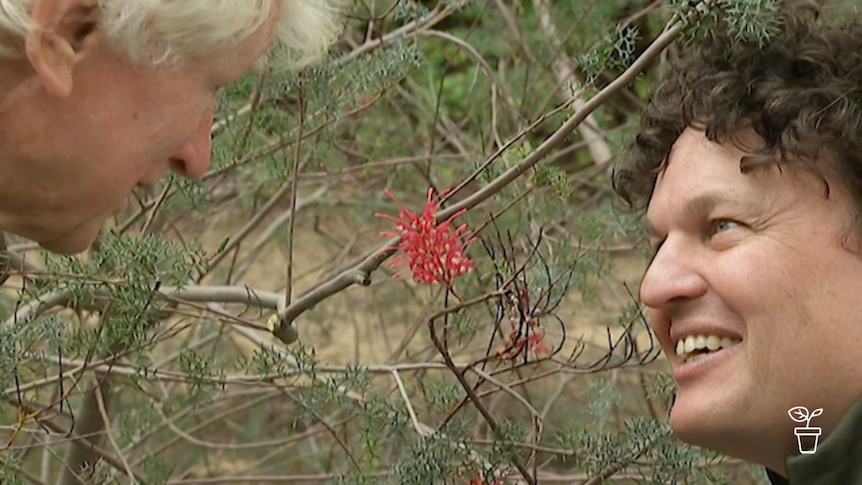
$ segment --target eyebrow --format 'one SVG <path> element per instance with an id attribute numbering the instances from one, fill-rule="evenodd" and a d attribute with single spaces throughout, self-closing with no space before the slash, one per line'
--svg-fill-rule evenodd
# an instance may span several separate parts
<path id="1" fill-rule="evenodd" d="M 728 198 L 724 192 L 706 192 L 688 200 L 682 208 L 681 215 L 683 220 L 687 220 L 691 218 L 699 216 L 708 212 L 714 207 L 720 203 L 737 203 Z M 662 234 L 658 231 L 646 216 L 645 218 L 647 234 L 650 239 L 658 239 L 662 238 Z"/>

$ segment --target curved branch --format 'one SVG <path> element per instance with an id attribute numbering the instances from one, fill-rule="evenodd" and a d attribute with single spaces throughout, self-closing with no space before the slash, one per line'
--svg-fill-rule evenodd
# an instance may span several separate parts
<path id="1" fill-rule="evenodd" d="M 277 309 L 284 296 L 277 293 L 256 289 L 246 286 L 197 286 L 179 287 L 161 286 L 157 292 L 170 299 L 203 303 L 239 303 L 260 308 Z M 6 320 L 0 326 L 10 328 L 19 322 L 38 317 L 38 316 L 51 308 L 65 305 L 69 303 L 69 294 L 65 292 L 50 292 L 40 296 L 28 304 L 18 307 L 10 317 Z M 108 296 L 107 292 L 95 290 L 96 297 L 102 295 Z"/>
<path id="2" fill-rule="evenodd" d="M 625 72 L 587 101 L 556 131 L 531 153 L 514 166 L 483 187 L 456 204 L 451 205 L 438 213 L 438 221 L 444 220 L 460 210 L 470 210 L 494 195 L 533 167 L 555 148 L 565 142 L 566 138 L 596 109 L 600 106 L 611 96 L 625 87 L 680 34 L 684 26 L 683 22 L 675 22 L 668 27 L 632 64 Z M 300 315 L 325 299 L 355 284 L 366 286 L 371 283 L 371 273 L 375 270 L 394 253 L 401 238 L 392 238 L 367 256 L 359 263 L 318 286 L 297 299 L 283 310 L 279 311 L 280 319 L 278 326 L 274 331 L 277 337 L 296 332 L 293 323 Z M 501 156 L 511 146 L 511 142 L 494 153 L 484 165 L 487 165 Z M 450 194 L 461 190 L 474 176 L 453 189 Z"/>

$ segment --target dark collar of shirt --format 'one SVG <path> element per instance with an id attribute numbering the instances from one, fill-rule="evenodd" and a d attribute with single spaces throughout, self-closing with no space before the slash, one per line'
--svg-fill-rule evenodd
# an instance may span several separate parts
<path id="1" fill-rule="evenodd" d="M 769 469 L 766 469 L 767 476 L 769 480 L 772 485 L 790 485 L 786 478 Z"/>
<path id="2" fill-rule="evenodd" d="M 767 475 L 773 485 L 862 485 L 862 398 L 859 398 L 841 420 L 836 428 L 827 439 L 819 444 L 814 454 L 800 454 L 787 457 L 784 463 L 789 477 L 785 478 L 767 469 Z M 828 409 L 824 409 L 824 413 L 829 413 Z"/>

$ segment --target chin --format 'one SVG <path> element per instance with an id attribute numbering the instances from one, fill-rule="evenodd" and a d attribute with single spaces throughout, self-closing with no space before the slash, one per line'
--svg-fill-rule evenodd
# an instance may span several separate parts
<path id="1" fill-rule="evenodd" d="M 38 241 L 41 247 L 52 252 L 63 255 L 73 255 L 88 250 L 99 234 L 101 227 L 101 223 L 98 224 L 89 223 L 75 228 L 73 230 L 51 239 Z"/>
<path id="2" fill-rule="evenodd" d="M 679 390 L 669 416 L 669 423 L 675 434 L 683 441 L 690 444 L 705 446 L 716 436 L 726 433 L 731 429 L 736 428 L 745 417 L 734 411 L 734 402 L 727 396 L 722 396 L 711 390 L 700 388 L 690 388 L 685 390 Z"/>
<path id="3" fill-rule="evenodd" d="M 706 446 L 712 430 L 715 426 L 709 424 L 715 417 L 686 414 L 675 405 L 670 414 L 669 423 L 676 437 L 686 443 L 699 446 Z"/>
<path id="4" fill-rule="evenodd" d="M 94 239 L 87 242 L 82 242 L 78 241 L 70 242 L 63 240 L 54 240 L 47 242 L 40 242 L 40 247 L 54 253 L 62 255 L 74 255 L 82 252 L 88 249 L 94 241 Z"/>
<path id="5" fill-rule="evenodd" d="M 680 394 L 674 404 L 670 414 L 669 423 L 676 437 L 685 443 L 709 449 L 717 452 L 757 463 L 762 463 L 763 454 L 768 451 L 763 448 L 764 443 L 769 441 L 765 437 L 768 433 L 768 426 L 771 422 L 767 416 L 755 415 L 738 401 L 734 401 L 730 396 L 689 392 Z M 784 413 L 780 413 L 777 418 L 782 418 Z"/>

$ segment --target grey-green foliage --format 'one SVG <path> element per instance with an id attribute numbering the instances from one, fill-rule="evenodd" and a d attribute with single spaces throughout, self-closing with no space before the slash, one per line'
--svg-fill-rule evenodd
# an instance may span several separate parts
<path id="1" fill-rule="evenodd" d="M 737 0 L 730 2 L 705 2 L 689 0 L 674 0 L 670 5 L 678 14 L 678 18 L 689 25 L 686 34 L 689 39 L 700 39 L 710 35 L 711 30 L 718 29 L 725 30 L 739 40 L 751 42 L 763 43 L 776 33 L 781 18 L 777 14 L 781 5 L 781 0 Z"/>
<path id="2" fill-rule="evenodd" d="M 376 49 L 366 56 L 345 65 L 340 65 L 337 61 L 307 69 L 298 74 L 283 73 L 274 77 L 267 85 L 264 95 L 269 99 L 277 99 L 283 96 L 294 96 L 301 95 L 306 98 L 308 112 L 313 113 L 320 110 L 330 117 L 338 117 L 344 110 L 356 108 L 355 101 L 358 95 L 368 92 L 377 92 L 400 80 L 419 65 L 421 54 L 414 43 L 396 42 L 384 49 Z"/>
<path id="3" fill-rule="evenodd" d="M 148 430 L 152 429 L 161 423 L 161 418 L 151 402 L 145 401 L 130 400 L 128 405 L 124 406 L 117 410 L 116 417 L 116 421 L 119 432 L 120 438 L 119 442 L 125 445 L 139 439 Z M 143 378 L 134 385 L 144 388 L 147 384 Z M 135 405 L 131 405 L 132 401 Z"/>
<path id="4" fill-rule="evenodd" d="M 409 419 L 403 405 L 393 403 L 379 395 L 375 395 L 362 404 L 364 419 L 360 429 L 360 435 L 366 446 L 366 451 L 369 457 L 376 460 L 380 458 L 379 452 L 386 448 L 386 442 L 399 441 L 407 435 L 406 431 Z"/>
<path id="5" fill-rule="evenodd" d="M 84 355 L 92 353 L 99 354 L 117 345 L 127 348 L 139 347 L 149 340 L 152 325 L 160 319 L 166 303 L 157 293 L 160 286 L 184 287 L 194 277 L 200 263 L 200 255 L 191 247 L 184 247 L 158 236 L 121 235 L 110 233 L 100 239 L 99 250 L 94 252 L 89 260 L 45 254 L 45 265 L 50 275 L 43 279 L 44 286 L 29 290 L 23 301 L 36 298 L 47 289 L 63 293 L 72 308 L 91 311 L 105 310 L 103 316 L 105 320 L 99 339 L 93 339 L 92 329 L 81 327 L 76 335 L 66 346 L 75 354 Z"/>
<path id="6" fill-rule="evenodd" d="M 166 205 L 166 210 L 181 211 L 199 210 L 204 207 L 210 195 L 207 186 L 200 181 L 181 177 L 172 173 L 165 179 L 176 188 L 177 192 L 175 196 L 169 199 Z"/>
<path id="7" fill-rule="evenodd" d="M 727 483 L 728 478 L 722 471 L 703 466 L 719 458 L 718 454 L 679 442 L 673 435 L 668 425 L 645 417 L 626 418 L 619 430 L 610 427 L 614 413 L 624 413 L 623 407 L 627 401 L 616 386 L 602 378 L 588 383 L 586 395 L 590 396 L 586 409 L 587 419 L 579 420 L 559 431 L 552 440 L 564 449 L 571 450 L 571 455 L 561 455 L 560 459 L 565 462 L 573 461 L 582 470 L 590 476 L 597 476 L 624 471 L 628 474 L 641 476 L 646 484 L 678 484 Z M 661 383 L 667 382 L 662 374 Z"/>
<path id="8" fill-rule="evenodd" d="M 162 485 L 168 483 L 173 467 L 166 457 L 150 455 L 144 458 L 142 465 L 142 474 L 147 484 L 156 485 Z"/>
<path id="9" fill-rule="evenodd" d="M 535 183 L 541 187 L 549 187 L 553 189 L 554 194 L 564 201 L 568 201 L 573 194 L 574 190 L 574 185 L 571 179 L 565 171 L 556 165 L 550 164 L 542 164 L 536 170 L 534 176 Z"/>
<path id="10" fill-rule="evenodd" d="M 0 455 L 0 483 L 7 485 L 24 485 L 25 483 L 23 479 L 17 471 L 19 470 L 21 464 L 20 461 L 20 453 L 7 451 Z"/>
<path id="11" fill-rule="evenodd" d="M 190 386 L 189 393 L 194 394 L 205 391 L 215 385 L 209 383 L 211 379 L 216 379 L 223 378 L 225 373 L 223 368 L 216 367 L 211 356 L 206 353 L 193 350 L 182 350 L 178 360 L 180 370 L 190 376 Z"/>
<path id="12" fill-rule="evenodd" d="M 464 398 L 466 394 L 462 387 L 454 382 L 452 383 L 432 381 L 426 385 L 427 404 L 433 408 L 437 408 L 444 410 L 449 408 Z"/>
<path id="13" fill-rule="evenodd" d="M 625 422 L 622 431 L 598 431 L 591 426 L 573 426 L 563 431 L 556 437 L 561 446 L 574 451 L 574 459 L 578 467 L 590 476 L 600 475 L 613 470 L 624 469 L 633 465 L 634 461 L 642 457 L 662 441 L 666 441 L 670 435 L 670 431 L 666 426 L 649 420 L 635 418 Z M 693 468 L 691 463 L 682 463 L 677 469 L 684 468 L 687 473 Z"/>
<path id="14" fill-rule="evenodd" d="M 614 72 L 626 68 L 633 59 L 637 42 L 640 36 L 637 26 L 632 25 L 614 27 L 613 31 L 605 35 L 597 47 L 588 53 L 579 56 L 578 61 L 581 70 L 585 73 L 587 82 L 592 83 L 604 72 Z"/>
<path id="15" fill-rule="evenodd" d="M 537 452 L 539 470 L 595 476 L 619 467 L 649 483 L 721 483 L 722 477 L 705 463 L 715 455 L 676 442 L 665 423 L 640 417 L 642 397 L 628 392 L 625 369 L 615 381 L 579 375 L 552 401 L 547 370 L 561 363 L 536 363 L 534 354 L 512 362 L 492 356 L 504 345 L 496 334 L 490 357 L 486 354 L 500 308 L 496 299 L 449 315 L 448 340 L 455 361 L 473 363 L 463 374 L 499 425 L 493 433 L 460 383 L 429 344 L 424 325 L 406 351 L 385 364 L 401 365 L 406 394 L 422 426 L 419 433 L 392 375 L 381 366 L 369 372 L 369 353 L 337 370 L 314 349 L 332 334 L 344 333 L 370 310 L 396 328 L 455 303 L 404 280 L 390 282 L 383 270 L 373 273 L 374 284 L 319 303 L 297 321 L 308 339 L 281 351 L 234 337 L 226 321 L 268 336 L 258 325 L 262 310 L 243 305 L 209 308 L 167 301 L 155 289 L 199 281 L 206 260 L 193 243 L 184 246 L 159 236 L 107 235 L 88 258 L 47 257 L 44 274 L 21 294 L 22 305 L 49 291 L 65 294 L 72 309 L 0 327 L 0 390 L 13 389 L 15 372 L 25 383 L 57 374 L 59 358 L 93 359 L 121 348 L 115 364 L 130 375 L 113 376 L 113 435 L 147 484 L 192 475 L 196 464 L 215 477 L 241 469 L 260 474 L 330 474 L 332 484 L 463 484 L 475 472 L 511 471 L 516 459 L 532 470 L 530 445 L 537 437 L 535 423 L 491 382 L 470 372 L 480 367 L 532 403 L 553 403 L 539 439 L 553 452 Z M 625 70 L 644 42 L 667 20 L 667 11 L 653 11 L 648 22 L 622 26 L 632 1 L 550 2 L 561 38 L 550 40 L 539 27 L 531 2 L 499 2 L 511 8 L 523 37 L 513 36 L 495 1 L 357 1 L 358 13 L 351 17 L 351 39 L 335 48 L 333 61 L 298 73 L 270 73 L 265 80 L 251 75 L 220 94 L 212 166 L 222 174 L 198 183 L 170 178 L 170 194 L 150 228 L 179 232 L 186 241 L 197 241 L 201 218 L 218 224 L 236 214 L 242 223 L 291 176 L 299 175 L 300 197 L 322 185 L 331 186 L 324 202 L 297 215 L 297 231 L 327 242 L 311 278 L 324 280 L 340 266 L 382 243 L 377 231 L 391 229 L 370 214 L 398 210 L 381 192 L 390 187 L 408 208 L 421 208 L 428 186 L 451 187 L 474 173 L 500 145 L 520 137 L 451 202 L 458 201 L 524 160 L 568 119 L 552 64 L 559 56 L 580 61 L 580 83 Z M 495 226 L 486 226 L 480 236 L 491 236 L 497 228 L 514 255 L 513 261 L 491 260 L 476 242 L 468 251 L 477 268 L 456 283 L 459 294 L 471 299 L 496 289 L 495 272 L 508 279 L 527 258 L 541 228 L 543 241 L 520 278 L 534 306 L 543 295 L 590 323 L 614 325 L 614 316 L 588 308 L 613 262 L 602 245 L 610 240 L 630 243 L 643 237 L 639 221 L 610 204 L 607 172 L 596 169 L 585 148 L 569 144 L 552 163 L 548 159 L 460 219 L 476 231 L 496 213 Z M 752 39 L 769 33 L 770 2 L 722 2 L 705 22 L 721 21 Z M 466 49 L 438 36 L 382 37 L 446 4 L 463 9 L 434 28 L 458 37 L 489 63 L 489 79 Z M 634 115 L 611 100 L 594 119 L 613 149 L 632 133 Z M 16 483 L 16 469 L 40 470 L 38 460 L 11 450 L 0 455 L 0 483 Z M 648 384 L 654 412 L 667 412 L 674 383 L 663 373 Z M 396 331 L 377 325 L 368 333 L 358 321 L 356 340 L 389 339 L 382 347 L 388 352 Z M 89 480 L 94 483 L 118 483 L 123 474 L 99 461 Z M 28 390 L 24 398 L 49 404 L 57 388 Z M 268 248 L 284 256 L 286 231 L 280 229 Z M 226 446 L 201 446 L 168 428 L 166 421 L 197 439 Z M 623 326 L 639 316 L 633 302 L 619 314 Z M 407 157 L 418 161 L 373 168 L 373 162 Z M 581 335 L 576 322 L 566 322 L 571 344 Z M 346 50 L 366 42 L 374 47 L 355 57 Z M 503 304 L 503 333 L 513 312 L 508 299 Z M 224 281 L 227 263 L 203 282 Z M 557 321 L 543 315 L 540 322 L 551 336 Z M 7 403 L 0 410 L 4 418 L 15 418 L 18 410 Z M 304 292 L 311 283 L 305 274 L 294 292 Z M 68 404 L 77 404 L 85 388 L 78 386 Z M 222 191 L 220 206 L 206 207 L 217 191 Z M 3 299 L 0 308 L 9 313 L 17 302 Z M 281 280 L 262 289 L 280 292 Z M 684 14 L 690 6 L 677 1 L 674 7 Z M 258 96 L 255 108 L 238 115 Z M 234 384 L 212 381 L 228 376 Z M 292 168 L 298 152 L 299 174 Z M 56 420 L 68 425 L 67 413 Z M 207 213 L 185 213 L 190 207 Z"/>
<path id="16" fill-rule="evenodd" d="M 738 0 L 722 6 L 731 33 L 739 39 L 758 41 L 761 45 L 777 32 L 777 23 L 779 4 L 776 0 Z"/>
<path id="17" fill-rule="evenodd" d="M 648 479 L 650 484 L 694 484 L 707 483 L 717 485 L 730 485 L 732 482 L 729 476 L 723 471 L 719 469 L 712 469 L 703 465 L 720 457 L 717 453 L 688 445 L 682 444 L 674 440 L 661 440 L 646 454 L 645 459 L 652 459 L 655 464 L 649 471 Z"/>
<path id="18" fill-rule="evenodd" d="M 27 345 L 27 341 L 19 338 L 20 327 L 3 325 L 0 325 L 0 389 L 6 389 L 13 383 L 14 375 L 13 371 L 18 363 L 20 356 L 18 349 L 19 342 L 23 345 Z"/>
<path id="19" fill-rule="evenodd" d="M 34 363 L 38 366 L 40 361 L 48 356 L 56 353 L 63 343 L 62 335 L 64 324 L 63 319 L 56 316 L 46 316 L 33 319 L 13 321 L 13 325 L 7 325 L 0 323 L 0 390 L 10 389 L 17 373 L 24 372 L 29 363 Z"/>
<path id="20" fill-rule="evenodd" d="M 392 12 L 393 20 L 399 22 L 405 23 L 415 21 L 421 18 L 429 13 L 429 9 L 420 3 L 416 2 L 399 1 L 395 4 Z"/>
<path id="21" fill-rule="evenodd" d="M 529 453 L 529 451 L 517 445 L 529 441 L 529 421 L 517 421 L 508 419 L 498 423 L 499 429 L 493 434 L 494 444 L 489 454 L 490 458 L 489 460 L 492 465 L 499 467 L 507 465 L 517 461 L 523 463 Z"/>
<path id="22" fill-rule="evenodd" d="M 593 424 L 595 431 L 604 432 L 612 420 L 612 410 L 618 407 L 622 403 L 623 398 L 613 384 L 606 380 L 602 379 L 598 379 L 589 382 L 586 388 L 586 395 L 591 396 L 591 399 L 586 409 L 589 417 L 589 422 Z"/>
<path id="23" fill-rule="evenodd" d="M 461 466 L 471 458 L 467 447 L 460 441 L 443 434 L 435 434 L 422 439 L 415 440 L 406 457 L 397 463 L 394 467 L 397 483 L 404 485 L 442 485 L 451 483 L 452 477 L 456 477 Z"/>
<path id="24" fill-rule="evenodd" d="M 647 389 L 649 396 L 653 399 L 664 409 L 669 409 L 672 403 L 675 391 L 675 384 L 669 373 L 658 373 L 655 378 L 649 381 Z"/>

